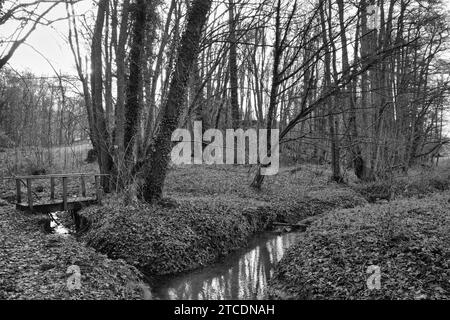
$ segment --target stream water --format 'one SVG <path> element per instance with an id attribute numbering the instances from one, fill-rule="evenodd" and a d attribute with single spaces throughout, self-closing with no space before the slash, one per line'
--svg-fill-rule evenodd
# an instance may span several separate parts
<path id="1" fill-rule="evenodd" d="M 217 300 L 231 300 L 264 299 L 268 280 L 273 276 L 275 264 L 282 258 L 287 248 L 296 243 L 300 236 L 300 232 L 281 233 L 273 232 L 264 232 L 254 236 L 249 242 L 247 246 L 234 252 L 215 264 L 189 272 L 160 277 L 156 280 L 152 279 L 150 285 L 152 289 L 153 298 L 168 300 L 173 299 L 200 300 L 204 299 Z M 52 213 L 52 219 L 50 226 L 54 233 L 64 236 L 68 236 L 70 231 L 62 225 L 56 213 Z"/>
<path id="2" fill-rule="evenodd" d="M 294 232 L 281 234 L 272 232 L 264 232 L 254 237 L 247 246 L 227 256 L 220 262 L 194 271 L 160 278 L 152 284 L 153 297 L 166 300 L 173 299 L 199 300 L 204 299 L 225 300 L 238 299 L 242 300 L 249 299 L 264 299 L 267 282 L 273 275 L 275 265 L 282 257 L 288 247 L 296 243 L 300 233 Z"/>
<path id="3" fill-rule="evenodd" d="M 59 217 L 57 216 L 57 212 L 53 212 L 55 213 L 50 213 L 51 216 L 50 227 L 53 231 L 53 233 L 65 236 L 68 236 L 70 232 L 70 230 L 65 227 L 60 221 Z"/>

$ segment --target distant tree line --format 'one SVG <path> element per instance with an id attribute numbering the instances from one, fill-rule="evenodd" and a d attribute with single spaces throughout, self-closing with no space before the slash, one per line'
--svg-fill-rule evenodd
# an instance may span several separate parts
<path id="1" fill-rule="evenodd" d="M 4 143 L 3 147 L 22 147 L 37 146 L 45 148 L 50 148 L 54 146 L 70 145 L 77 141 L 89 139 L 85 107 L 81 96 L 71 93 L 66 82 L 62 86 L 57 78 L 38 77 L 31 73 L 18 74 L 5 66 L 0 72 L 0 130 L 8 139 L 9 143 Z"/>

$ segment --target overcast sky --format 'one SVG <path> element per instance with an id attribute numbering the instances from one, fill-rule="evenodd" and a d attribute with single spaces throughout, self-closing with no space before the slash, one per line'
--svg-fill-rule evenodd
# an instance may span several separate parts
<path id="1" fill-rule="evenodd" d="M 50 26 L 41 26 L 37 28 L 33 34 L 29 37 L 27 42 L 29 45 L 22 45 L 16 52 L 9 62 L 9 66 L 18 71 L 28 70 L 39 76 L 54 76 L 55 74 L 49 63 L 50 62 L 57 71 L 66 74 L 76 75 L 76 71 L 72 54 L 64 38 L 68 35 L 68 28 L 67 21 L 59 21 Z M 92 0 L 85 0 L 76 5 L 76 13 L 92 15 L 95 10 Z M 63 2 L 48 15 L 49 20 L 61 18 L 66 16 L 66 10 Z M 16 27 L 14 24 L 7 24 L 2 26 L 2 34 L 12 34 Z M 450 113 L 447 112 L 446 118 L 448 122 L 444 128 L 445 134 L 450 135 Z M 450 9 L 450 0 L 443 0 L 449 11 Z M 40 55 L 41 54 L 46 57 L 49 62 Z M 33 0 L 23 0 L 27 2 Z M 227 0 L 222 1 L 229 2 Z"/>
<path id="2" fill-rule="evenodd" d="M 25 70 L 29 70 L 38 75 L 54 76 L 55 74 L 49 63 L 50 62 L 57 71 L 76 75 L 73 56 L 65 39 L 68 34 L 68 22 L 64 20 L 56 22 L 50 26 L 40 26 L 31 34 L 26 43 L 19 48 L 9 62 L 9 65 L 19 71 Z M 47 17 L 50 20 L 61 18 L 66 16 L 66 10 L 64 2 L 60 3 Z M 89 13 L 92 8 L 92 0 L 86 0 L 76 5 L 76 13 L 79 14 Z M 2 27 L 2 34 L 12 34 L 17 25 L 10 23 Z M 46 57 L 49 61 L 48 63 L 40 54 Z"/>
<path id="3" fill-rule="evenodd" d="M 17 70 L 29 70 L 38 75 L 45 75 L 54 76 L 54 71 L 47 61 L 34 50 L 35 49 L 45 56 L 52 64 L 58 72 L 60 71 L 64 73 L 76 74 L 72 55 L 64 38 L 68 33 L 67 21 L 59 21 L 50 26 L 42 26 L 37 28 L 33 34 L 29 37 L 27 42 L 30 46 L 26 45 L 22 45 L 16 52 L 8 64 Z M 93 3 L 91 0 L 86 0 L 79 3 L 76 8 L 78 14 L 82 14 L 91 12 Z M 48 17 L 48 19 L 66 17 L 65 5 L 62 3 L 56 7 Z M 2 27 L 2 33 L 7 34 L 11 34 L 16 27 L 14 24 L 7 24 Z M 450 11 L 450 0 L 445 0 L 446 3 Z"/>

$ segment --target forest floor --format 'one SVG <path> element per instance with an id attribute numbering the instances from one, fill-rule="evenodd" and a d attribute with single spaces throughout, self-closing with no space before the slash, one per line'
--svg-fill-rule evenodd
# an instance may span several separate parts
<path id="1" fill-rule="evenodd" d="M 274 276 L 269 283 L 268 293 L 270 298 L 287 299 L 450 299 L 450 197 L 446 191 L 419 198 L 405 198 L 382 204 L 372 204 L 351 209 L 335 210 L 317 219 L 302 236 L 300 242 L 289 249 L 278 265 Z M 379 287 L 371 290 L 366 283 L 375 270 L 367 270 L 370 266 L 379 266 L 380 276 Z"/>
<path id="2" fill-rule="evenodd" d="M 112 299 L 135 298 L 149 297 L 148 290 L 142 289 L 140 269 L 147 275 L 159 275 L 191 270 L 211 263 L 244 245 L 253 234 L 267 229 L 273 221 L 295 223 L 309 216 L 321 217 L 308 230 L 304 240 L 314 239 L 314 245 L 293 247 L 282 261 L 270 287 L 271 297 L 309 298 L 344 297 L 385 297 L 396 298 L 394 293 L 379 295 L 358 294 L 361 284 L 348 287 L 344 284 L 356 277 L 339 267 L 340 257 L 328 252 L 337 245 L 332 241 L 315 241 L 329 228 L 333 235 L 349 229 L 343 251 L 358 258 L 348 260 L 356 265 L 349 272 L 364 272 L 357 277 L 363 277 L 368 264 L 379 264 L 383 276 L 389 269 L 382 262 L 383 255 L 398 255 L 397 247 L 386 245 L 378 250 L 384 252 L 368 259 L 364 249 L 352 250 L 352 230 L 372 230 L 379 222 L 395 229 L 392 235 L 386 234 L 386 228 L 378 226 L 380 233 L 371 232 L 368 238 L 371 245 L 398 241 L 396 234 L 406 230 L 408 239 L 423 249 L 426 244 L 433 256 L 425 275 L 434 277 L 429 287 L 408 285 L 418 294 L 413 294 L 404 287 L 406 297 L 448 298 L 448 284 L 441 281 L 446 276 L 441 259 L 448 256 L 448 249 L 439 247 L 437 243 L 448 244 L 448 238 L 443 238 L 444 231 L 448 232 L 448 213 L 445 196 L 435 193 L 450 188 L 449 168 L 433 172 L 415 172 L 407 177 L 399 177 L 392 181 L 364 184 L 354 183 L 350 176 L 348 185 L 339 185 L 329 181 L 329 171 L 322 166 L 303 165 L 282 169 L 278 175 L 266 177 L 261 192 L 249 188 L 253 172 L 243 166 L 182 166 L 172 168 L 167 179 L 165 191 L 167 198 L 158 205 L 143 205 L 133 200 L 125 207 L 121 196 L 106 197 L 103 206 L 92 206 L 79 213 L 89 223 L 78 239 L 42 233 L 35 217 L 16 212 L 11 204 L 0 205 L 0 243 L 4 250 L 0 251 L 0 298 L 91 299 Z M 72 264 L 80 265 L 83 286 L 81 291 L 67 291 L 67 267 Z M 406 284 L 414 280 L 421 269 L 414 264 L 410 276 L 408 267 L 398 278 Z M 14 186 L 3 185 L 0 192 L 8 200 L 13 200 Z M 305 281 L 312 286 L 323 286 L 323 292 L 315 287 L 306 293 L 297 288 L 299 284 L 304 285 Z M 313 264 L 321 260 L 329 262 L 322 271 Z M 409 263 L 415 256 L 406 253 L 401 263 Z M 44 184 L 38 196 L 45 197 L 48 186 Z M 403 213 L 413 223 L 402 226 Z M 311 255 L 311 261 L 303 259 L 300 265 L 296 258 Z M 394 218 L 390 215 L 376 216 L 384 212 L 394 212 Z M 379 205 L 380 199 L 394 200 Z M 409 232 L 424 240 L 419 243 Z M 308 279 L 304 278 L 309 269 L 312 273 Z M 442 207 L 431 207 L 434 201 Z M 75 183 L 70 189 L 77 192 Z M 338 246 L 345 240 L 337 239 Z M 396 267 L 397 259 L 390 264 Z M 327 268 L 333 271 L 326 276 Z M 411 210 L 401 211 L 402 206 Z"/>
<path id="3" fill-rule="evenodd" d="M 79 242 L 75 238 L 45 233 L 42 229 L 42 217 L 29 215 L 16 211 L 12 205 L 2 201 L 0 205 L 0 299 L 101 299 L 142 299 L 146 293 L 141 273 L 133 267 L 120 260 L 112 260 Z M 76 264 L 80 269 L 81 289 L 69 290 L 67 282 L 72 275 L 68 272 L 68 267 Z"/>

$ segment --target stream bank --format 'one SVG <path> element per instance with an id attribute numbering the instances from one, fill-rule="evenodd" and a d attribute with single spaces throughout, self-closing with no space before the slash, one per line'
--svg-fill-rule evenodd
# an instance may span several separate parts
<path id="1" fill-rule="evenodd" d="M 173 200 L 160 205 L 145 206 L 134 203 L 123 207 L 123 200 L 116 195 L 105 200 L 105 207 L 94 206 L 80 212 L 77 223 L 82 230 L 79 242 L 70 237 L 61 241 L 62 237 L 42 233 L 34 217 L 17 213 L 11 205 L 0 203 L 0 222 L 2 229 L 0 243 L 5 243 L 0 262 L 11 264 L 11 268 L 2 265 L 0 269 L 6 275 L 0 284 L 0 297 L 7 299 L 141 299 L 142 291 L 136 284 L 143 280 L 140 269 L 151 276 L 147 281 L 155 283 L 155 297 L 164 297 L 163 281 L 157 284 L 157 278 L 204 267 L 215 268 L 214 263 L 236 255 L 252 252 L 253 237 L 268 228 L 274 222 L 295 223 L 306 217 L 315 217 L 319 214 L 344 208 L 344 213 L 356 208 L 359 216 L 365 213 L 359 209 L 369 201 L 376 201 L 383 198 L 390 186 L 381 184 L 361 185 L 356 190 L 320 180 L 308 180 L 314 184 L 305 186 L 305 173 L 302 181 L 294 174 L 280 174 L 260 192 L 255 192 L 242 183 L 244 174 L 238 172 L 232 178 L 218 174 L 219 170 L 210 170 L 212 174 L 204 175 L 181 172 L 169 177 L 169 189 L 167 193 Z M 271 298 L 293 298 L 306 297 L 294 289 L 303 284 L 298 279 L 297 262 L 292 256 L 300 255 L 299 246 L 292 246 L 275 271 L 273 280 L 269 281 L 269 293 Z M 424 193 L 447 188 L 449 184 L 441 183 L 448 177 L 441 175 L 425 184 L 423 180 L 399 185 L 396 193 L 419 193 L 419 197 L 425 197 Z M 70 262 L 80 264 L 84 286 L 82 291 L 69 292 L 65 285 L 67 266 Z M 319 227 L 323 220 L 319 219 L 311 231 L 314 237 L 301 235 L 300 240 L 305 239 L 313 240 L 324 231 Z M 446 284 L 433 287 L 438 296 L 445 296 Z M 327 243 L 319 242 L 317 249 L 328 258 Z M 348 239 L 349 252 L 353 251 L 351 234 Z M 322 274 L 327 270 L 322 270 L 316 276 L 321 286 Z M 305 296 L 315 298 L 323 298 L 326 293 Z M 83 241 L 103 254 L 86 247 Z M 374 199 L 374 190 L 382 190 Z M 439 247 L 437 252 L 448 252 Z M 177 287 L 166 284 L 166 288 Z M 220 177 L 222 183 L 216 183 Z M 176 176 L 176 184 L 172 181 Z"/>
<path id="2" fill-rule="evenodd" d="M 122 260 L 112 260 L 81 243 L 71 236 L 66 236 L 59 234 L 50 234 L 43 230 L 46 223 L 41 216 L 29 215 L 16 211 L 14 205 L 3 203 L 0 207 L 0 300 L 6 299 L 33 300 L 65 300 L 80 299 L 85 300 L 142 299 L 144 293 L 141 286 L 144 280 L 141 273 L 135 268 L 127 264 Z M 68 279 L 72 274 L 68 272 L 69 266 L 79 266 L 81 289 L 70 290 L 67 284 Z"/>
<path id="3" fill-rule="evenodd" d="M 276 299 L 396 299 L 441 299 L 448 300 L 450 296 L 450 201 L 447 191 L 423 196 L 396 200 L 380 204 L 372 204 L 351 209 L 337 210 L 326 214 L 315 221 L 299 239 L 298 243 L 288 249 L 285 255 L 277 266 L 274 276 L 269 282 L 268 289 L 269 298 Z M 378 266 L 380 271 L 380 288 L 371 290 L 366 283 L 370 275 L 367 271 L 370 266 Z"/>
<path id="4" fill-rule="evenodd" d="M 332 189 L 315 191 L 282 201 L 275 201 L 270 202 L 233 196 L 195 197 L 178 196 L 174 204 L 169 207 L 160 205 L 137 205 L 123 206 L 121 199 L 113 198 L 105 199 L 103 207 L 95 206 L 81 210 L 80 215 L 89 223 L 89 227 L 80 238 L 89 245 L 114 259 L 122 259 L 148 275 L 155 276 L 168 275 L 192 270 L 212 264 L 231 253 L 244 247 L 255 234 L 268 230 L 274 222 L 295 223 L 305 218 L 323 213 L 333 209 L 354 207 L 366 203 L 363 198 L 350 189 L 333 185 Z M 284 196 L 291 198 L 292 192 Z"/>

